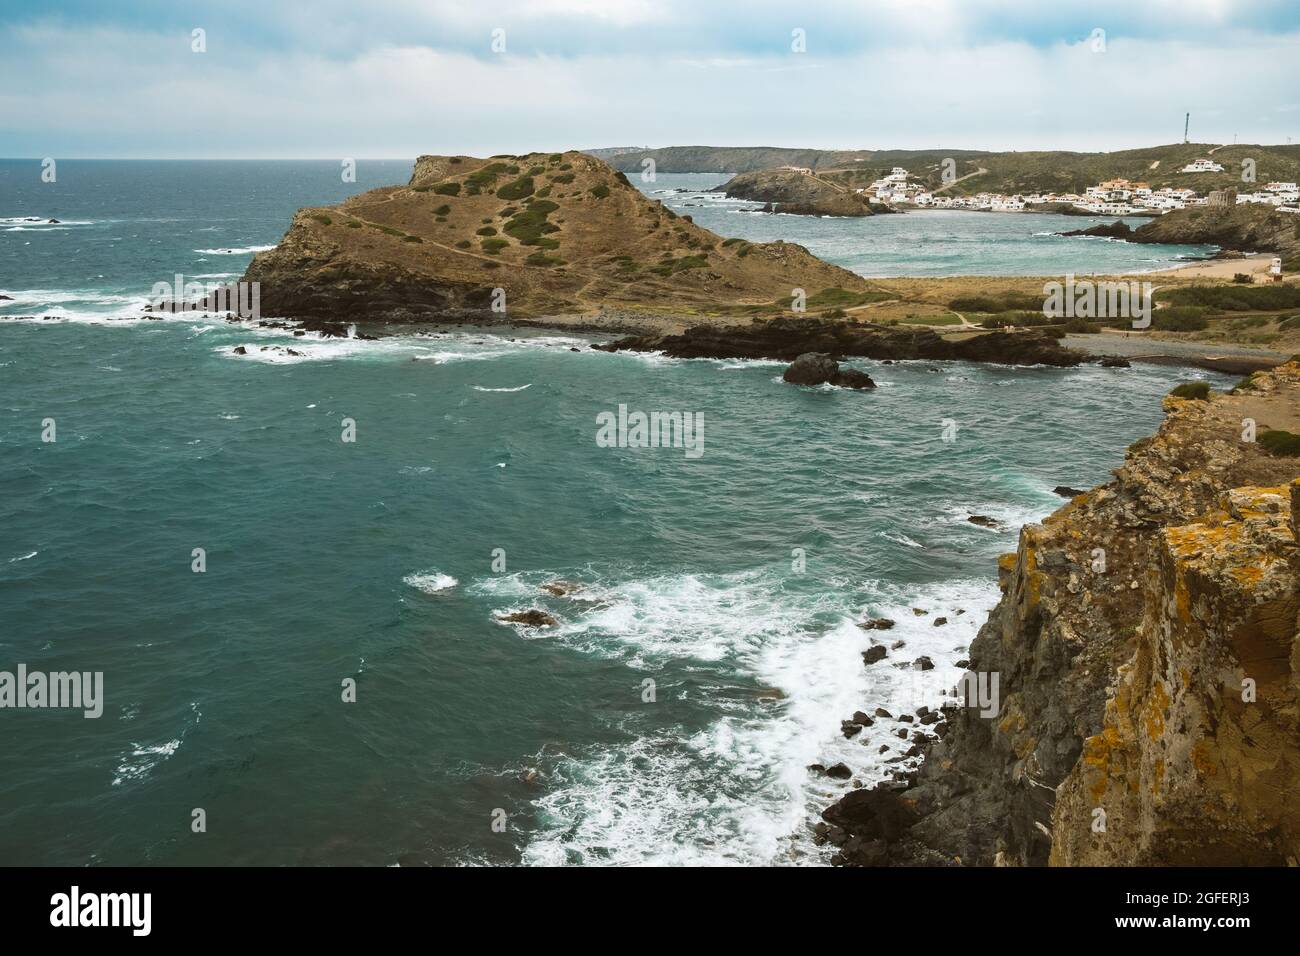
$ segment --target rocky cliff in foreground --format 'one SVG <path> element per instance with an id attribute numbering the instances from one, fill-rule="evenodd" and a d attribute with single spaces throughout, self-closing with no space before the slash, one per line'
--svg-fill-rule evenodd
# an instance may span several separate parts
<path id="1" fill-rule="evenodd" d="M 594 311 L 600 308 L 689 313 L 771 307 L 803 288 L 810 297 L 830 289 L 853 298 L 868 293 L 871 285 L 857 275 L 819 260 L 798 244 L 725 240 L 645 196 L 606 163 L 580 152 L 495 157 L 421 156 L 407 185 L 374 189 L 333 207 L 301 209 L 277 248 L 257 255 L 242 278 L 260 283 L 262 314 L 298 319 L 414 321 L 443 319 L 488 321 Z"/>
<path id="2" fill-rule="evenodd" d="M 1300 431 L 1300 361 L 1254 376 L 1248 388 L 1206 400 L 1166 398 L 1166 419 L 1156 435 L 1133 444 L 1112 481 L 1079 496 L 1047 519 L 1022 529 L 1018 550 L 1000 560 L 1001 599 L 970 648 L 970 672 L 999 677 L 994 708 L 948 707 L 946 734 L 931 741 L 922 768 L 908 780 L 852 792 L 824 813 L 823 837 L 840 847 L 835 862 L 847 864 L 1085 865 L 1296 864 L 1300 861 L 1300 575 L 1300 458 L 1280 441 L 1243 441 L 1243 419 L 1255 421 L 1260 437 Z"/>

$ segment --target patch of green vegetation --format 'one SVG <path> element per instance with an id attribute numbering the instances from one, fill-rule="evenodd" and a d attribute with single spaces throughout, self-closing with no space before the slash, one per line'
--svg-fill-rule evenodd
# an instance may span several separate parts
<path id="1" fill-rule="evenodd" d="M 323 225 L 328 226 L 332 224 L 332 219 L 328 215 L 317 213 L 313 213 L 308 217 Z"/>
<path id="2" fill-rule="evenodd" d="M 675 259 L 671 259 L 656 266 L 650 267 L 647 271 L 661 276 L 668 277 L 690 269 L 703 268 L 709 264 L 706 257 L 702 255 L 688 255 Z"/>
<path id="3" fill-rule="evenodd" d="M 460 164 L 462 161 L 460 157 L 452 157 L 448 160 L 450 164 Z"/>
<path id="4" fill-rule="evenodd" d="M 503 218 L 508 218 L 514 215 L 518 212 L 518 208 L 514 206 L 507 206 L 500 210 L 497 214 L 498 217 Z"/>
<path id="5" fill-rule="evenodd" d="M 1176 305 L 1168 305 L 1152 311 L 1152 328 L 1163 331 L 1184 332 L 1204 330 L 1208 325 L 1205 315 L 1207 310 L 1202 306 Z"/>
<path id="6" fill-rule="evenodd" d="M 531 176 L 525 176 L 504 185 L 497 190 L 497 197 L 508 200 L 519 200 L 533 194 L 535 190 L 534 181 Z"/>
<path id="7" fill-rule="evenodd" d="M 529 265 L 543 267 L 551 267 L 564 265 L 565 261 L 557 257 L 548 256 L 545 252 L 539 249 L 525 258 L 524 262 Z"/>
<path id="8" fill-rule="evenodd" d="M 563 158 L 561 153 L 550 154 L 548 161 L 551 163 L 558 163 Z"/>
<path id="9" fill-rule="evenodd" d="M 362 224 L 355 220 L 351 220 L 346 223 L 347 228 L 351 228 L 356 229 L 362 228 Z"/>
<path id="10" fill-rule="evenodd" d="M 453 182 L 440 183 L 433 187 L 433 192 L 440 195 L 455 196 L 459 195 L 461 188 L 461 183 Z"/>
<path id="11" fill-rule="evenodd" d="M 512 164 L 507 166 L 505 170 L 507 174 L 512 175 L 518 175 L 520 171 L 520 167 Z"/>
<path id="12" fill-rule="evenodd" d="M 1281 331 L 1287 331 L 1300 329 L 1300 314 L 1296 314 L 1283 319 L 1279 322 L 1278 329 Z"/>
<path id="13" fill-rule="evenodd" d="M 420 237 L 408 234 L 403 237 L 402 241 L 410 243 L 421 243 L 424 241 Z"/>
<path id="14" fill-rule="evenodd" d="M 535 200 L 524 210 L 512 217 L 503 227 L 504 232 L 517 240 L 523 245 L 534 245 L 549 248 L 558 248 L 558 242 L 544 237 L 548 233 L 558 231 L 558 227 L 548 222 L 549 214 L 559 208 L 558 204 L 550 200 Z"/>
<path id="15" fill-rule="evenodd" d="M 1043 302 L 1041 297 L 1020 293 L 1009 292 L 998 295 L 963 296 L 953 299 L 948 304 L 951 309 L 958 312 L 985 313 L 1001 313 L 1013 311 L 1037 311 L 1041 313 Z"/>
<path id="16" fill-rule="evenodd" d="M 1259 372 L 1252 372 L 1239 380 L 1231 390 L 1232 395 L 1242 392 L 1252 390 L 1256 384 L 1255 379 Z"/>
<path id="17" fill-rule="evenodd" d="M 499 176 L 507 172 L 509 168 L 505 163 L 495 162 L 481 167 L 468 175 L 465 179 L 466 187 L 471 186 L 481 188 L 493 186 Z"/>
<path id="18" fill-rule="evenodd" d="M 375 223 L 368 223 L 366 224 L 390 236 L 399 237 L 403 235 L 401 231 L 391 227 Z"/>
<path id="19" fill-rule="evenodd" d="M 736 237 L 725 239 L 722 243 L 723 248 L 728 247 L 733 245 L 745 242 L 746 240 Z"/>
<path id="20" fill-rule="evenodd" d="M 480 236 L 493 236 L 497 235 L 497 230 L 491 226 L 486 226 L 476 230 L 476 234 Z"/>
<path id="21" fill-rule="evenodd" d="M 1300 307 L 1300 284 L 1272 284 L 1249 286 L 1220 285 L 1216 286 L 1196 285 L 1163 290 L 1156 295 L 1160 301 L 1178 305 L 1197 305 L 1221 311 L 1283 311 Z"/>
<path id="22" fill-rule="evenodd" d="M 470 240 L 461 240 L 455 243 L 456 248 L 462 249 L 466 249 L 470 248 L 471 244 Z"/>
<path id="23" fill-rule="evenodd" d="M 892 298 L 889 294 L 871 290 L 859 292 L 855 292 L 838 287 L 829 287 L 821 290 L 808 298 L 806 303 L 809 308 L 822 309 L 834 307 L 847 308 Z"/>
<path id="24" fill-rule="evenodd" d="M 484 238 L 481 243 L 482 252 L 493 255 L 499 254 L 500 250 L 510 245 L 507 240 L 500 238 Z"/>
<path id="25" fill-rule="evenodd" d="M 1271 454 L 1279 456 L 1300 456 L 1300 435 L 1282 430 L 1269 430 L 1257 435 L 1257 442 L 1267 451 Z"/>
<path id="26" fill-rule="evenodd" d="M 451 209 L 450 205 L 444 204 L 437 207 L 434 211 L 435 216 L 446 216 L 450 213 Z"/>
<path id="27" fill-rule="evenodd" d="M 536 191 L 534 195 L 538 198 L 546 198 L 551 195 L 553 187 L 549 184 Z"/>
<path id="28" fill-rule="evenodd" d="M 615 175 L 615 180 L 622 185 L 631 188 L 631 184 L 626 175 L 623 172 L 619 171 Z"/>
<path id="29" fill-rule="evenodd" d="M 1052 324 L 1053 320 L 1048 318 L 1039 310 L 1035 311 L 1027 310 L 1009 310 L 987 316 L 981 323 L 982 328 L 1016 328 L 1046 326 Z"/>
<path id="30" fill-rule="evenodd" d="M 567 162 L 560 165 L 559 168 L 562 171 L 567 171 L 572 169 L 572 164 Z"/>
<path id="31" fill-rule="evenodd" d="M 432 187 L 425 185 L 420 186 L 411 187 L 413 192 L 422 193 L 428 192 Z"/>
<path id="32" fill-rule="evenodd" d="M 1209 383 L 1204 381 L 1196 381 L 1178 385 L 1168 393 L 1172 396 L 1183 399 L 1202 400 L 1208 400 L 1210 389 Z"/>
<path id="33" fill-rule="evenodd" d="M 575 178 L 575 174 L 571 173 L 561 173 L 550 177 L 552 183 L 556 183 L 566 185 L 572 183 Z"/>
<path id="34" fill-rule="evenodd" d="M 540 165 L 536 165 L 529 168 L 526 175 L 532 177 L 542 176 L 545 172 L 545 166 Z"/>
<path id="35" fill-rule="evenodd" d="M 1068 334 L 1099 334 L 1102 328 L 1096 323 L 1090 322 L 1082 318 L 1075 317 L 1070 319 L 1060 327 L 1062 332 Z"/>

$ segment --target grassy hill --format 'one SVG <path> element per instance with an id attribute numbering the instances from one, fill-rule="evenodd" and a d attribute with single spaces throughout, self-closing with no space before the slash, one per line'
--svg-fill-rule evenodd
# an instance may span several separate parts
<path id="1" fill-rule="evenodd" d="M 810 303 L 857 304 L 883 295 L 855 274 L 823 262 L 796 244 L 723 239 L 644 195 L 607 164 L 580 152 L 491 157 L 421 156 L 407 185 L 374 189 L 335 206 L 300 209 L 279 246 L 254 258 L 244 278 L 260 282 L 263 314 L 296 318 L 367 319 L 506 318 L 492 309 L 495 289 L 504 289 L 509 318 L 592 312 L 604 308 L 681 314 L 759 311 L 789 300 L 794 288 L 805 289 Z"/>
<path id="2" fill-rule="evenodd" d="M 827 178 L 855 187 L 867 184 L 900 165 L 935 188 L 942 185 L 943 160 L 954 159 L 958 178 L 982 169 L 988 171 L 951 187 L 951 194 L 965 195 L 983 191 L 1008 193 L 1045 191 L 1078 192 L 1105 179 L 1122 178 L 1149 183 L 1153 187 L 1190 187 L 1202 192 L 1227 186 L 1249 188 L 1241 182 L 1242 159 L 1255 159 L 1257 184 L 1261 185 L 1271 180 L 1300 182 L 1300 146 L 1176 144 L 1102 153 L 1054 151 L 998 152 L 944 149 L 835 151 L 770 147 L 716 147 L 696 146 L 630 151 L 610 158 L 616 169 L 640 172 L 643 157 L 653 157 L 658 172 L 715 172 L 740 173 L 792 165 L 812 168 Z M 1206 156 L 1226 167 L 1223 173 L 1194 174 L 1178 172 L 1188 162 Z"/>

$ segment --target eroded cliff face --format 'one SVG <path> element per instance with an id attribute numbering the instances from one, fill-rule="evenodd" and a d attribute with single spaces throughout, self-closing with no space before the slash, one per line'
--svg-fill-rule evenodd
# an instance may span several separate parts
<path id="1" fill-rule="evenodd" d="M 1300 552 L 1297 548 L 1300 458 L 1271 456 L 1257 443 L 1243 440 L 1244 418 L 1266 428 L 1300 431 L 1300 362 L 1255 376 L 1249 391 L 1199 400 L 1166 398 L 1167 418 L 1156 436 L 1135 443 L 1113 481 L 1080 496 L 1040 524 L 1024 527 L 1017 552 L 1000 561 L 1002 599 L 971 646 L 971 671 L 1000 677 L 996 713 L 986 718 L 975 708 L 948 709 L 949 732 L 933 743 L 915 779 L 851 795 L 825 813 L 842 847 L 836 861 L 849 864 L 1091 865 L 1276 864 L 1300 860 L 1300 726 L 1297 721 L 1300 692 Z"/>

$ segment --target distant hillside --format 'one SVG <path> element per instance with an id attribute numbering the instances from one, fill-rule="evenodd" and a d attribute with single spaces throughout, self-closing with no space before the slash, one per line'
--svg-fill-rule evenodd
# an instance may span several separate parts
<path id="1" fill-rule="evenodd" d="M 950 188 L 950 194 L 967 195 L 983 191 L 1013 194 L 1039 191 L 1078 192 L 1105 179 L 1122 178 L 1149 183 L 1153 187 L 1191 187 L 1202 193 L 1227 186 L 1250 188 L 1242 179 L 1242 159 L 1255 160 L 1255 180 L 1260 186 L 1269 181 L 1300 181 L 1300 146 L 1176 144 L 1104 153 L 1053 151 L 1004 152 L 946 149 L 910 150 L 826 150 L 772 147 L 724 147 L 692 146 L 628 151 L 611 157 L 611 165 L 625 172 L 640 171 L 643 157 L 654 158 L 657 172 L 741 173 L 788 166 L 810 167 L 824 177 L 855 188 L 872 182 L 899 165 L 934 188 L 943 185 L 943 160 L 954 159 L 956 177 L 987 170 Z M 1198 158 L 1209 158 L 1224 166 L 1223 173 L 1182 173 L 1180 168 Z"/>
<path id="2" fill-rule="evenodd" d="M 338 206 L 300 209 L 279 246 L 255 257 L 243 279 L 260 282 L 263 314 L 288 318 L 413 320 L 445 318 L 504 319 L 493 307 L 495 289 L 504 289 L 510 319 L 590 312 L 606 307 L 644 312 L 696 313 L 779 309 L 797 287 L 806 290 L 809 304 L 855 305 L 878 294 L 859 276 L 819 260 L 798 244 L 723 239 L 647 197 L 606 164 L 580 152 L 492 157 L 420 156 L 408 185 L 383 187 L 349 198 Z"/>

